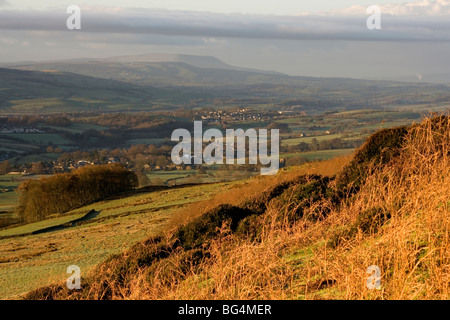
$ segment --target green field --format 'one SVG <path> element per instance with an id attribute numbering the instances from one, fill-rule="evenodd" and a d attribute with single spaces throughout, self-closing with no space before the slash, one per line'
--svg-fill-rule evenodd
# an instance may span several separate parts
<path id="1" fill-rule="evenodd" d="M 6 147 L 0 147 L 0 152 L 9 152 L 13 151 L 18 152 L 22 152 L 24 151 L 19 151 L 15 149 Z"/>
<path id="2" fill-rule="evenodd" d="M 47 127 L 53 129 L 70 132 L 73 133 L 82 133 L 88 130 L 95 130 L 99 131 L 108 129 L 106 127 L 93 124 L 83 123 L 72 123 L 71 125 L 66 127 L 50 126 L 46 124 L 40 124 L 44 127 Z"/>
<path id="3" fill-rule="evenodd" d="M 42 154 L 34 154 L 23 156 L 12 158 L 9 161 L 12 163 L 27 163 L 43 161 L 56 161 L 59 157 L 60 155 L 56 153 L 46 153 Z"/>
<path id="4" fill-rule="evenodd" d="M 0 138 L 0 145 L 4 148 L 10 149 L 14 150 L 18 152 L 26 151 L 30 151 L 34 149 L 36 147 L 30 144 L 21 143 L 8 139 L 7 140 L 7 135 L 1 135 L 2 138 Z"/>
<path id="5" fill-rule="evenodd" d="M 18 205 L 18 193 L 14 191 L 19 185 L 22 182 L 29 179 L 39 179 L 43 175 L 29 175 L 27 176 L 13 175 L 7 174 L 9 175 L 0 175 L 0 189 L 6 192 L 0 192 L 0 211 L 11 211 L 14 207 Z"/>
<path id="6" fill-rule="evenodd" d="M 326 135 L 314 136 L 295 138 L 282 140 L 281 143 L 282 146 L 287 146 L 296 145 L 302 142 L 309 143 L 314 139 L 315 139 L 319 142 L 321 141 L 334 139 L 338 138 L 342 138 L 342 134 L 328 134 Z"/>
<path id="7" fill-rule="evenodd" d="M 197 171 L 195 170 L 180 170 L 166 171 L 158 170 L 147 174 L 148 179 L 149 178 L 152 183 L 150 184 L 157 184 L 162 182 L 166 182 L 168 180 L 183 178 L 197 173 Z"/>
<path id="8" fill-rule="evenodd" d="M 48 145 L 50 142 L 54 145 L 68 145 L 72 143 L 69 141 L 57 134 L 35 133 L 26 134 L 24 133 L 16 133 L 6 135 L 14 138 L 18 138 L 28 142 L 31 143 L 43 145 Z"/>
<path id="9" fill-rule="evenodd" d="M 217 167 L 210 166 L 206 173 L 200 173 L 196 170 L 185 170 L 163 171 L 154 171 L 146 175 L 150 180 L 150 185 L 163 185 L 167 184 L 171 185 L 194 184 L 216 183 L 220 182 L 231 181 L 247 178 L 259 173 L 237 170 L 221 170 Z"/>
<path id="10" fill-rule="evenodd" d="M 130 145 L 137 145 L 141 144 L 150 145 L 150 144 L 157 145 L 161 145 L 165 143 L 166 142 L 171 141 L 166 139 L 160 138 L 149 138 L 147 139 L 133 139 L 127 140 L 127 142 L 126 143 Z"/>
<path id="11" fill-rule="evenodd" d="M 19 200 L 18 195 L 16 192 L 11 190 L 12 191 L 4 192 L 0 192 L 0 211 L 10 211 L 14 209 L 14 208 L 17 204 Z"/>
<path id="12" fill-rule="evenodd" d="M 39 99 L 35 99 L 13 100 L 11 101 L 13 110 L 24 112 L 36 112 L 44 109 L 45 108 L 56 108 L 64 106 L 66 104 L 64 100 L 60 98 L 43 98 Z"/>
<path id="13" fill-rule="evenodd" d="M 13 209 L 17 205 L 18 201 L 18 194 L 14 191 L 20 183 L 20 181 L 16 175 L 0 175 L 0 211 L 9 211 Z"/>
<path id="14" fill-rule="evenodd" d="M 297 156 L 303 157 L 309 161 L 326 160 L 328 160 L 338 156 L 347 155 L 352 153 L 356 149 L 336 149 L 334 150 L 325 150 L 306 152 L 301 153 L 285 154 L 280 157 L 284 157 L 286 158 L 295 157 L 299 157 Z"/>
<path id="15" fill-rule="evenodd" d="M 382 124 L 376 124 L 366 125 L 364 128 L 368 130 L 378 130 L 384 128 L 390 128 L 405 125 L 410 125 L 414 122 L 411 120 L 401 120 L 397 121 L 389 121 L 385 122 L 381 125 Z"/>

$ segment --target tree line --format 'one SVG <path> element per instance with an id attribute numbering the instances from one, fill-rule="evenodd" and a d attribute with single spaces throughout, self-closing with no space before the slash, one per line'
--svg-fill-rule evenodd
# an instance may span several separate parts
<path id="1" fill-rule="evenodd" d="M 77 169 L 70 173 L 63 173 L 54 175 L 50 177 L 44 177 L 38 180 L 29 180 L 22 183 L 18 188 L 19 198 L 18 214 L 24 222 L 29 222 L 41 220 L 53 214 L 62 213 L 74 209 L 117 193 L 133 189 L 137 186 L 137 177 L 133 172 L 129 171 L 119 164 L 112 164 L 93 166 L 89 166 Z"/>

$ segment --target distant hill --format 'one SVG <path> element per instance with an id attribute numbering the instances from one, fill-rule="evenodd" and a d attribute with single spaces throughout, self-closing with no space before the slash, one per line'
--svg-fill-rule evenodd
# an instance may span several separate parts
<path id="1" fill-rule="evenodd" d="M 158 105 L 159 110 L 166 110 L 180 106 L 225 106 L 274 105 L 277 110 L 298 110 L 315 112 L 334 109 L 389 108 L 406 105 L 411 106 L 417 105 L 423 107 L 427 104 L 444 105 L 450 98 L 448 85 L 423 83 L 339 78 L 323 78 L 290 76 L 278 73 L 241 68 L 229 65 L 214 57 L 176 54 L 144 54 L 126 56 L 112 57 L 105 59 L 79 59 L 15 64 L 8 67 L 26 71 L 45 71 L 41 75 L 46 79 L 50 74 L 54 77 L 68 77 L 73 79 L 76 75 L 89 77 L 87 92 L 99 86 L 110 93 L 99 97 L 94 91 L 84 95 L 83 90 L 77 90 L 78 95 L 55 91 L 51 97 L 73 97 L 87 99 L 97 96 L 94 108 L 98 109 L 100 105 L 115 105 L 108 110 L 140 110 Z M 14 107 L 14 102 L 5 103 L 13 96 L 4 96 L 8 91 L 3 91 L 0 95 L 5 99 L 0 107 Z M 14 100 L 29 99 L 19 86 Z M 137 91 L 132 97 L 121 97 L 125 90 L 131 92 Z M 34 79 L 39 85 L 30 87 L 37 89 L 42 83 L 35 75 Z M 70 80 L 60 78 L 56 83 L 61 84 Z M 39 98 L 41 92 L 34 91 Z M 100 78 L 98 82 L 93 78 Z M 49 97 L 47 92 L 44 97 Z"/>
<path id="2" fill-rule="evenodd" d="M 121 56 L 108 58 L 103 61 L 108 62 L 119 62 L 123 63 L 134 62 L 160 63 L 167 62 L 183 63 L 200 68 L 219 69 L 228 70 L 243 71 L 266 74 L 282 74 L 277 72 L 238 67 L 230 65 L 213 56 L 203 56 L 179 54 L 151 53 L 149 54 Z"/>
<path id="3" fill-rule="evenodd" d="M 202 56 L 171 54 L 145 54 L 141 55 L 120 56 L 103 59 L 80 59 L 56 61 L 18 63 L 7 66 L 23 70 L 54 70 L 74 73 L 146 85 L 159 86 L 194 86 L 229 85 L 237 82 L 243 84 L 266 83 L 277 83 L 282 78 L 290 78 L 280 73 L 243 68 L 232 66 L 212 56 Z"/>
<path id="4" fill-rule="evenodd" d="M 445 84 L 450 84 L 450 73 L 438 73 L 430 74 L 426 73 L 428 74 L 415 74 L 402 76 L 391 78 L 386 78 L 386 80 L 393 81 L 399 81 L 415 83 L 424 83 Z"/>
<path id="5" fill-rule="evenodd" d="M 212 56 L 202 56 L 179 54 L 150 53 L 146 54 L 119 56 L 102 59 L 85 58 L 65 60 L 34 62 L 19 62 L 12 64 L 8 64 L 8 67 L 23 70 L 40 70 L 69 72 L 107 79 L 111 79 L 144 85 L 161 86 L 224 86 L 231 87 L 235 85 L 250 85 L 263 84 L 276 86 L 281 85 L 287 88 L 292 87 L 301 88 L 305 87 L 318 89 L 326 91 L 341 90 L 352 90 L 356 88 L 371 88 L 404 87 L 409 83 L 396 83 L 400 79 L 384 80 L 371 80 L 344 78 L 328 78 L 297 76 L 290 76 L 276 72 L 237 67 L 228 64 Z M 417 83 L 417 78 L 408 78 L 404 82 Z"/>
<path id="6" fill-rule="evenodd" d="M 155 101 L 159 99 L 166 99 L 170 97 L 170 92 L 160 89 L 140 86 L 109 79 L 101 79 L 78 74 L 59 71 L 32 71 L 0 68 L 0 110 L 11 113 L 44 111 L 48 112 L 114 110 L 120 109 L 125 110 L 130 109 L 151 108 Z"/>

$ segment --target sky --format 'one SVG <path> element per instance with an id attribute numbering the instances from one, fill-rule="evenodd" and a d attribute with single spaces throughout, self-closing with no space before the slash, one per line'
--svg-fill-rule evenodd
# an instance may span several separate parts
<path id="1" fill-rule="evenodd" d="M 427 74 L 450 73 L 450 0 L 421 0 L 413 1 L 379 0 L 375 2 L 363 0 L 279 0 L 275 1 L 261 0 L 97 0 L 93 1 L 77 0 L 0 0 L 0 62 L 59 60 L 77 58 L 105 58 L 114 56 L 150 53 L 176 53 L 214 56 L 229 64 L 241 67 L 278 71 L 291 75 L 329 77 L 345 77 L 375 79 L 389 79 L 412 75 L 425 81 Z M 70 5 L 77 5 L 81 9 L 80 30 L 69 30 L 65 24 L 69 16 L 66 9 Z M 367 7 L 377 5 L 379 12 L 380 29 L 369 29 L 367 23 L 375 11 L 368 12 Z"/>
<path id="2" fill-rule="evenodd" d="M 133 0 L 129 1 L 117 0 L 97 0 L 93 1 L 55 0 L 0 0 L 0 3 L 9 3 L 11 7 L 18 9 L 30 9 L 43 10 L 55 8 L 67 8 L 67 6 L 75 4 L 80 6 L 93 5 L 115 7 L 131 7 L 155 9 L 181 10 L 226 13 L 263 14 L 287 15 L 299 12 L 318 12 L 349 7 L 355 4 L 355 0 L 316 0 L 312 1 L 286 0 L 196 0 Z M 403 0 L 382 0 L 375 4 L 394 3 L 401 3 L 406 2 Z M 368 6 L 374 4 L 371 0 L 359 1 L 358 4 Z"/>

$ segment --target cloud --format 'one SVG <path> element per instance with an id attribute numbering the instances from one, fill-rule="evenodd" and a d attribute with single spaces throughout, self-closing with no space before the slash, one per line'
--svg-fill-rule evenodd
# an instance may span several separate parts
<path id="1" fill-rule="evenodd" d="M 0 7 L 7 6 L 9 6 L 10 5 L 8 1 L 4 0 L 0 0 Z"/>
<path id="2" fill-rule="evenodd" d="M 418 0 L 420 1 L 400 3 L 384 4 L 378 5 L 382 15 L 403 16 L 407 16 L 411 17 L 418 16 L 427 16 L 429 17 L 450 16 L 450 1 L 446 0 Z M 342 15 L 353 16 L 357 15 L 361 16 L 366 14 L 367 6 L 355 5 L 346 8 L 319 13 L 322 15 Z M 308 13 L 301 13 L 298 15 L 308 15 Z"/>
<path id="3" fill-rule="evenodd" d="M 143 41 L 150 36 L 157 37 L 163 42 L 172 37 L 176 37 L 178 42 L 182 37 L 190 37 L 189 42 L 198 37 L 200 43 L 211 43 L 220 39 L 229 38 L 289 40 L 334 40 L 359 41 L 450 41 L 450 1 L 442 0 L 432 1 L 424 0 L 412 3 L 380 5 L 382 17 L 382 30 L 367 30 L 366 20 L 369 16 L 366 12 L 366 7 L 354 6 L 343 10 L 313 15 L 274 16 L 270 15 L 226 14 L 203 12 L 126 8 L 81 7 L 81 19 L 82 31 L 68 31 L 65 23 L 68 15 L 65 11 L 24 11 L 18 10 L 0 11 L 0 30 L 59 32 L 69 33 L 74 32 L 92 35 L 91 41 L 96 42 L 95 37 L 109 38 L 111 42 L 128 36 L 135 41 Z"/>
<path id="4" fill-rule="evenodd" d="M 156 52 L 213 55 L 230 64 L 242 67 L 278 71 L 293 75 L 376 78 L 409 74 L 414 76 L 421 75 L 426 81 L 428 73 L 450 72 L 447 61 L 450 53 L 450 41 L 436 41 L 450 39 L 450 19 L 446 16 L 415 16 L 382 14 L 382 30 L 368 30 L 365 25 L 368 14 L 364 12 L 359 15 L 343 14 L 320 14 L 304 16 L 285 16 L 226 14 L 184 11 L 88 7 L 81 6 L 81 20 L 82 30 L 69 32 L 66 27 L 67 14 L 65 10 L 57 11 L 28 11 L 10 10 L 6 13 L 0 10 L 0 45 L 0 61 L 8 62 L 23 60 L 55 60 L 84 57 L 95 58 Z M 425 44 L 421 41 L 431 41 Z"/>

